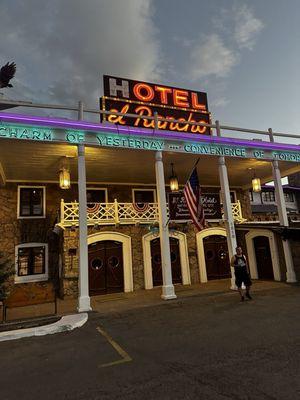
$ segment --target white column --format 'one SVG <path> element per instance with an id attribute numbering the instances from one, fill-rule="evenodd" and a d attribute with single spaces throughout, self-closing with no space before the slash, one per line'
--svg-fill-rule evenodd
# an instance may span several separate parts
<path id="1" fill-rule="evenodd" d="M 280 225 L 288 228 L 289 224 L 287 213 L 283 190 L 281 180 L 281 176 L 278 161 L 274 160 L 272 163 L 272 169 L 275 189 L 275 193 L 278 213 Z M 292 283 L 297 282 L 296 276 L 295 274 L 293 261 L 290 244 L 289 240 L 282 240 L 285 260 L 287 272 L 286 273 L 287 282 Z M 274 143 L 274 139 L 271 127 L 269 130 L 270 141 Z"/>
<path id="2" fill-rule="evenodd" d="M 85 146 L 82 144 L 78 144 L 78 173 L 79 213 L 79 286 L 78 309 L 79 312 L 85 312 L 91 310 L 89 291 L 88 264 L 88 255 L 87 232 L 87 210 L 86 187 L 86 176 L 85 153 Z M 82 102 L 79 102 L 79 108 L 78 119 L 83 120 L 83 106 Z"/>
<path id="3" fill-rule="evenodd" d="M 232 212 L 232 208 L 230 195 L 230 191 L 228 177 L 227 169 L 225 161 L 225 157 L 221 156 L 218 159 L 218 166 L 222 198 L 224 215 L 224 219 L 226 231 L 229 256 L 230 261 L 233 256 L 236 252 L 237 243 L 233 216 Z M 236 289 L 235 280 L 234 268 L 230 267 L 231 271 L 231 289 L 234 290 Z M 217 135 L 221 136 L 219 121 L 216 121 L 216 127 Z"/>
<path id="4" fill-rule="evenodd" d="M 167 212 L 166 199 L 165 186 L 164 171 L 162 157 L 162 152 L 158 151 L 155 155 L 155 162 L 156 180 L 158 201 L 159 221 L 160 240 L 161 252 L 161 260 L 163 281 L 162 292 L 161 297 L 166 300 L 176 298 L 174 287 L 172 280 L 171 262 L 170 253 L 170 247 L 169 236 Z"/>

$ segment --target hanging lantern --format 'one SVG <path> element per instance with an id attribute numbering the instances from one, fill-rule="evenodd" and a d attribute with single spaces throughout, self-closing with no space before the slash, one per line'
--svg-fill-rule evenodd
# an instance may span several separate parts
<path id="1" fill-rule="evenodd" d="M 172 171 L 172 173 L 170 177 L 170 188 L 172 192 L 178 191 L 179 188 L 178 179 L 175 173 L 174 172 L 173 167 L 173 163 L 171 163 Z"/>
<path id="2" fill-rule="evenodd" d="M 252 180 L 252 191 L 255 192 L 261 192 L 261 183 L 260 178 L 254 177 Z"/>
<path id="3" fill-rule="evenodd" d="M 68 157 L 63 157 L 61 161 L 61 163 L 59 171 L 59 185 L 61 189 L 69 189 L 71 185 L 70 180 L 70 171 L 69 164 L 67 158 Z"/>
<path id="4" fill-rule="evenodd" d="M 59 171 L 59 185 L 61 189 L 69 189 L 70 187 L 70 172 L 66 169 L 64 168 Z"/>

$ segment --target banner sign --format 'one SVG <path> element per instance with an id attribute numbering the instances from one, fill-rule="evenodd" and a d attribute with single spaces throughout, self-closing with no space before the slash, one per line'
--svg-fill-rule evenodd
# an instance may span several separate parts
<path id="1" fill-rule="evenodd" d="M 193 135 L 191 135 L 191 139 L 180 140 L 180 135 L 176 138 L 172 137 L 166 132 L 158 132 L 157 135 L 146 136 L 144 131 L 140 133 L 131 134 L 121 133 L 110 133 L 111 128 L 105 131 L 106 127 L 99 128 L 99 131 L 83 130 L 43 127 L 39 127 L 27 125 L 19 125 L 1 122 L 0 127 L 0 140 L 3 139 L 25 140 L 37 142 L 52 142 L 73 144 L 84 144 L 97 147 L 122 148 L 141 150 L 177 152 L 181 153 L 214 156 L 220 156 L 257 159 L 272 161 L 273 160 L 295 162 L 300 163 L 300 151 L 292 151 L 284 150 L 284 145 L 282 145 L 283 150 L 273 150 L 265 147 L 263 143 L 257 142 L 247 146 L 236 140 L 231 144 L 223 143 L 221 138 L 216 144 L 215 139 L 210 143 L 197 141 L 192 141 Z M 67 121 L 70 126 L 72 124 Z"/>
<path id="2" fill-rule="evenodd" d="M 183 191 L 179 191 L 174 193 L 169 193 L 168 197 L 169 203 L 169 210 L 170 220 L 180 221 L 185 220 L 190 220 L 190 214 L 188 209 Z M 205 218 L 209 220 L 216 219 L 222 219 L 222 214 L 221 210 L 220 197 L 219 193 L 203 193 L 201 197 L 204 210 Z"/>
<path id="3" fill-rule="evenodd" d="M 100 99 L 100 109 L 103 110 L 113 112 L 137 114 L 137 118 L 100 114 L 101 122 L 109 122 L 115 124 L 148 128 L 155 128 L 154 121 L 141 118 L 144 116 L 153 117 L 155 112 L 159 117 L 182 121 L 182 123 L 177 123 L 160 121 L 158 127 L 163 130 L 168 130 L 182 132 L 186 132 L 210 135 L 212 130 L 207 127 L 202 127 L 186 123 L 186 122 L 207 123 L 211 123 L 210 114 L 208 110 L 207 99 L 207 94 L 203 92 L 194 91 L 176 88 L 168 86 L 104 75 L 103 78 L 104 96 Z"/>
<path id="4" fill-rule="evenodd" d="M 175 220 L 180 221 L 185 220 L 189 220 L 191 219 L 189 211 L 185 200 L 185 197 L 182 190 L 178 192 L 168 194 L 169 216 L 170 220 Z"/>
<path id="5" fill-rule="evenodd" d="M 219 193 L 203 193 L 201 197 L 204 210 L 205 218 L 208 219 L 222 219 L 222 214 L 220 201 L 220 197 Z"/>

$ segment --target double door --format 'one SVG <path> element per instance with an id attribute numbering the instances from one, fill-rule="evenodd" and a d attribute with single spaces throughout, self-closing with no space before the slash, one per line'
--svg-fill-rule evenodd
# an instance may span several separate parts
<path id="1" fill-rule="evenodd" d="M 228 253 L 228 248 L 227 244 L 226 237 L 219 235 L 212 235 L 204 238 L 204 248 L 206 267 L 208 280 L 221 279 L 229 278 L 231 275 L 229 258 Z"/>
<path id="2" fill-rule="evenodd" d="M 90 245 L 89 246 L 89 283 L 90 295 L 107 294 L 107 293 L 122 292 L 124 289 L 123 260 L 122 243 L 115 241 L 101 241 Z"/>
<path id="3" fill-rule="evenodd" d="M 258 236 L 253 239 L 257 266 L 258 278 L 260 279 L 273 280 L 274 278 L 273 268 L 270 247 L 269 242 L 269 238 L 264 236 Z"/>
<path id="4" fill-rule="evenodd" d="M 161 254 L 160 239 L 158 238 L 151 241 L 151 256 L 152 270 L 153 286 L 160 286 L 163 284 L 162 273 Z M 179 240 L 175 238 L 170 238 L 170 253 L 172 273 L 172 279 L 173 283 L 182 283 L 182 279 L 180 257 Z"/>

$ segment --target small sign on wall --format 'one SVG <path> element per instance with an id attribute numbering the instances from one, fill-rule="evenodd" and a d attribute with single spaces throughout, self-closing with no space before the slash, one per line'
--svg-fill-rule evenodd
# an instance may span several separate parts
<path id="1" fill-rule="evenodd" d="M 175 193 L 169 193 L 168 200 L 169 206 L 170 220 L 181 221 L 191 220 L 183 191 L 180 191 Z M 201 197 L 204 210 L 205 217 L 207 220 L 218 219 L 222 219 L 222 213 L 221 208 L 220 197 L 219 193 L 203 193 Z"/>

